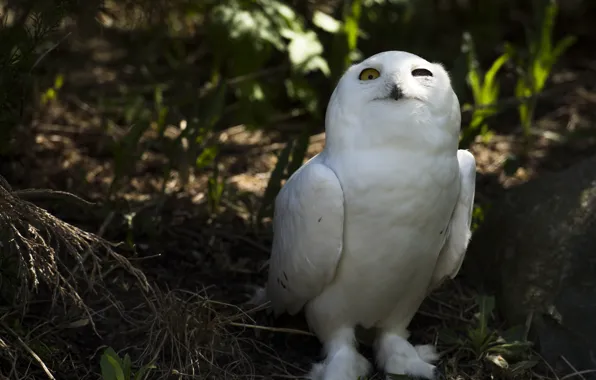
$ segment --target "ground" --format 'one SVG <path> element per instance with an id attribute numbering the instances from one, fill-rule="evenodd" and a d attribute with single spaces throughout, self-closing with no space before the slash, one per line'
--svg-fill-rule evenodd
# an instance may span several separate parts
<path id="1" fill-rule="evenodd" d="M 102 268 L 101 275 L 113 298 L 108 305 L 87 295 L 95 311 L 96 335 L 88 322 L 78 314 L 71 319 L 71 327 L 53 326 L 61 332 L 55 348 L 68 351 L 72 365 L 58 366 L 77 373 L 76 378 L 93 378 L 100 371 L 99 358 L 105 343 L 142 361 L 155 360 L 162 371 L 170 366 L 204 378 L 300 378 L 320 356 L 319 342 L 308 333 L 302 317 L 274 320 L 264 312 L 244 306 L 256 287 L 264 284 L 271 237 L 268 220 L 255 224 L 254 217 L 278 154 L 289 138 L 304 128 L 305 118 L 281 121 L 268 130 L 251 131 L 240 124 L 219 132 L 221 173 L 227 185 L 219 213 L 209 213 L 205 193 L 211 171 L 194 172 L 186 189 L 180 191 L 176 175 L 167 184 L 165 194 L 161 193 L 161 171 L 167 160 L 159 149 L 149 150 L 135 168 L 132 178 L 109 203 L 93 208 L 73 206 L 61 199 L 34 199 L 60 218 L 112 241 L 129 241 L 132 235 L 137 252 L 124 248 L 128 258 L 145 273 L 152 290 L 143 294 L 136 281 L 117 269 Z M 110 144 L 122 129 L 110 128 L 110 123 L 123 124 L 118 115 L 124 107 L 106 107 L 106 99 L 117 98 L 120 85 L 134 86 L 144 63 L 136 58 L 135 45 L 109 36 L 94 38 L 76 37 L 73 44 L 59 46 L 43 63 L 48 76 L 40 80 L 40 86 L 53 80 L 55 73 L 65 74 L 65 84 L 56 100 L 36 110 L 10 160 L 0 163 L 0 171 L 15 189 L 44 188 L 67 191 L 92 201 L 103 202 L 114 174 Z M 596 117 L 596 53 L 583 49 L 562 61 L 539 104 L 536 137 L 521 165 L 511 176 L 504 169 L 508 155 L 519 155 L 524 138 L 516 126 L 515 109 L 505 110 L 490 141 L 476 140 L 470 148 L 478 162 L 477 204 L 488 204 L 504 190 L 551 170 L 559 170 L 595 152 L 596 138 L 593 127 Z M 426 300 L 412 324 L 414 342 L 437 342 L 437 332 L 444 327 L 467 329 L 474 324 L 476 291 L 461 277 L 440 289 Z M 444 351 L 441 366 L 449 378 L 487 378 L 494 368 L 464 350 L 440 345 Z M 311 157 L 323 148 L 322 126 L 318 126 L 319 133 L 312 135 L 307 156 Z M 501 327 L 498 318 L 491 320 L 492 329 Z M 541 378 L 524 371 L 523 378 Z M 56 378 L 68 378 L 67 373 L 55 373 Z M 189 358 L 200 358 L 200 363 L 192 363 Z M 130 225 L 126 216 L 134 216 Z M 34 331 L 27 335 L 34 341 Z"/>

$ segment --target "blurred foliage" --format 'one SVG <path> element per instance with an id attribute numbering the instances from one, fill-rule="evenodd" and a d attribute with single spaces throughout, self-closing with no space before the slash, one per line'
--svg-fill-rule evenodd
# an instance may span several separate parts
<path id="1" fill-rule="evenodd" d="M 533 121 L 537 100 L 536 95 L 542 91 L 554 65 L 560 57 L 576 40 L 576 36 L 567 36 L 553 44 L 553 32 L 559 5 L 555 0 L 549 0 L 545 6 L 535 6 L 537 16 L 533 28 L 526 29 L 526 46 L 522 48 L 515 48 L 510 45 L 506 45 L 512 55 L 517 57 L 519 74 L 515 89 L 515 95 L 521 102 L 518 109 L 521 124 L 525 134 L 529 137 Z"/>
<path id="2" fill-rule="evenodd" d="M 177 173 L 182 186 L 186 185 L 194 171 L 209 171 L 208 200 L 215 213 L 226 189 L 217 167 L 219 151 L 218 133 L 229 126 L 243 124 L 250 128 L 266 128 L 280 120 L 295 117 L 305 117 L 304 130 L 296 135 L 279 155 L 259 213 L 261 217 L 270 215 L 274 198 L 282 183 L 302 164 L 310 135 L 321 128 L 328 98 L 343 71 L 355 61 L 383 50 L 407 50 L 433 61 L 442 61 L 450 71 L 453 84 L 464 110 L 471 111 L 463 120 L 461 145 L 465 147 L 479 134 L 490 139 L 493 119 L 499 112 L 499 102 L 504 97 L 519 97 L 519 122 L 527 129 L 533 117 L 537 94 L 542 91 L 555 63 L 575 39 L 569 36 L 553 44 L 553 30 L 557 13 L 557 4 L 549 0 L 533 1 L 527 13 L 536 15 L 536 21 L 525 36 L 517 37 L 503 21 L 505 15 L 518 4 L 513 1 L 401 0 L 286 1 L 274 0 L 157 0 L 93 1 L 86 4 L 72 0 L 31 0 L 5 3 L 0 34 L 0 154 L 7 151 L 9 138 L 17 125 L 24 124 L 24 109 L 33 103 L 30 92 L 39 63 L 61 43 L 70 43 L 65 22 L 73 19 L 81 30 L 106 18 L 113 20 L 99 27 L 137 34 L 136 44 L 146 45 L 145 86 L 138 88 L 121 88 L 121 95 L 102 98 L 102 106 L 106 115 L 105 128 L 122 130 L 112 147 L 115 175 L 108 196 L 115 195 L 128 179 L 145 153 L 153 149 L 165 152 L 169 159 L 163 170 L 163 192 L 172 173 Z M 66 79 L 58 74 L 41 94 L 42 105 L 54 100 Z M 502 72 L 510 73 L 517 69 L 515 89 L 502 88 Z"/>
<path id="3" fill-rule="evenodd" d="M 10 1 L 1 3 L 0 26 L 0 154 L 6 153 L 9 149 L 13 131 L 19 123 L 23 120 L 25 108 L 30 105 L 31 90 L 34 80 L 32 73 L 42 58 L 56 46 L 55 37 L 64 18 L 75 10 L 76 0 L 57 0 L 52 2 L 46 1 Z"/>
<path id="4" fill-rule="evenodd" d="M 497 80 L 496 76 L 501 68 L 509 61 L 509 55 L 507 52 L 498 57 L 489 68 L 486 73 L 483 73 L 480 67 L 471 35 L 465 32 L 462 50 L 467 53 L 468 63 L 468 73 L 466 78 L 472 92 L 474 103 L 471 120 L 468 127 L 463 129 L 462 138 L 462 145 L 467 146 L 477 134 L 481 134 L 485 139 L 490 137 L 490 132 L 487 120 L 496 113 L 496 108 L 499 98 L 500 83 Z"/>

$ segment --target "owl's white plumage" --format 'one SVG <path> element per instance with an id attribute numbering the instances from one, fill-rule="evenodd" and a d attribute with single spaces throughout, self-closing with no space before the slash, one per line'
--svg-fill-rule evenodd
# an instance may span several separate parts
<path id="1" fill-rule="evenodd" d="M 326 359 L 312 368 L 311 378 L 319 380 L 346 380 L 368 375 L 372 365 L 356 350 L 354 332 L 355 326 L 376 327 L 380 332 L 375 346 L 377 363 L 388 373 L 407 374 L 430 378 L 434 377 L 436 353 L 431 345 L 413 347 L 408 341 L 407 327 L 426 295 L 448 277 L 454 277 L 459 270 L 471 235 L 470 225 L 475 186 L 475 159 L 469 152 L 457 149 L 460 124 L 459 102 L 451 87 L 449 76 L 443 67 L 406 52 L 392 51 L 378 54 L 348 69 L 339 82 L 329 102 L 326 117 L 326 144 L 323 151 L 305 164 L 291 176 L 276 198 L 274 218 L 274 236 L 266 293 L 276 314 L 284 312 L 294 314 L 304 309 L 309 326 L 324 345 Z M 370 80 L 361 80 L 360 74 L 371 67 L 380 75 Z"/>

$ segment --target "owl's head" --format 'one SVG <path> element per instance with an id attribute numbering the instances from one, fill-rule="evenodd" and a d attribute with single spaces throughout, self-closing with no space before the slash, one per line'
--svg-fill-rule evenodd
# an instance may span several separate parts
<path id="1" fill-rule="evenodd" d="M 377 132 L 391 136 L 407 136 L 413 133 L 412 129 L 439 128 L 451 134 L 459 134 L 461 116 L 458 98 L 452 88 L 448 72 L 439 64 L 430 62 L 416 55 L 401 51 L 387 51 L 375 55 L 349 68 L 344 74 L 338 83 L 327 108 L 326 123 L 327 128 L 339 131 L 345 126 L 352 124 L 366 129 L 371 133 Z"/>

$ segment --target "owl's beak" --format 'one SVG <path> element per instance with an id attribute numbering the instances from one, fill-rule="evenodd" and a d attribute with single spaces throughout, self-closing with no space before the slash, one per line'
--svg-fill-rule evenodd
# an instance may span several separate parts
<path id="1" fill-rule="evenodd" d="M 389 95 L 389 99 L 390 98 L 397 101 L 398 100 L 400 100 L 404 96 L 402 91 L 400 87 L 396 84 L 394 84 L 391 89 L 391 91 Z"/>

